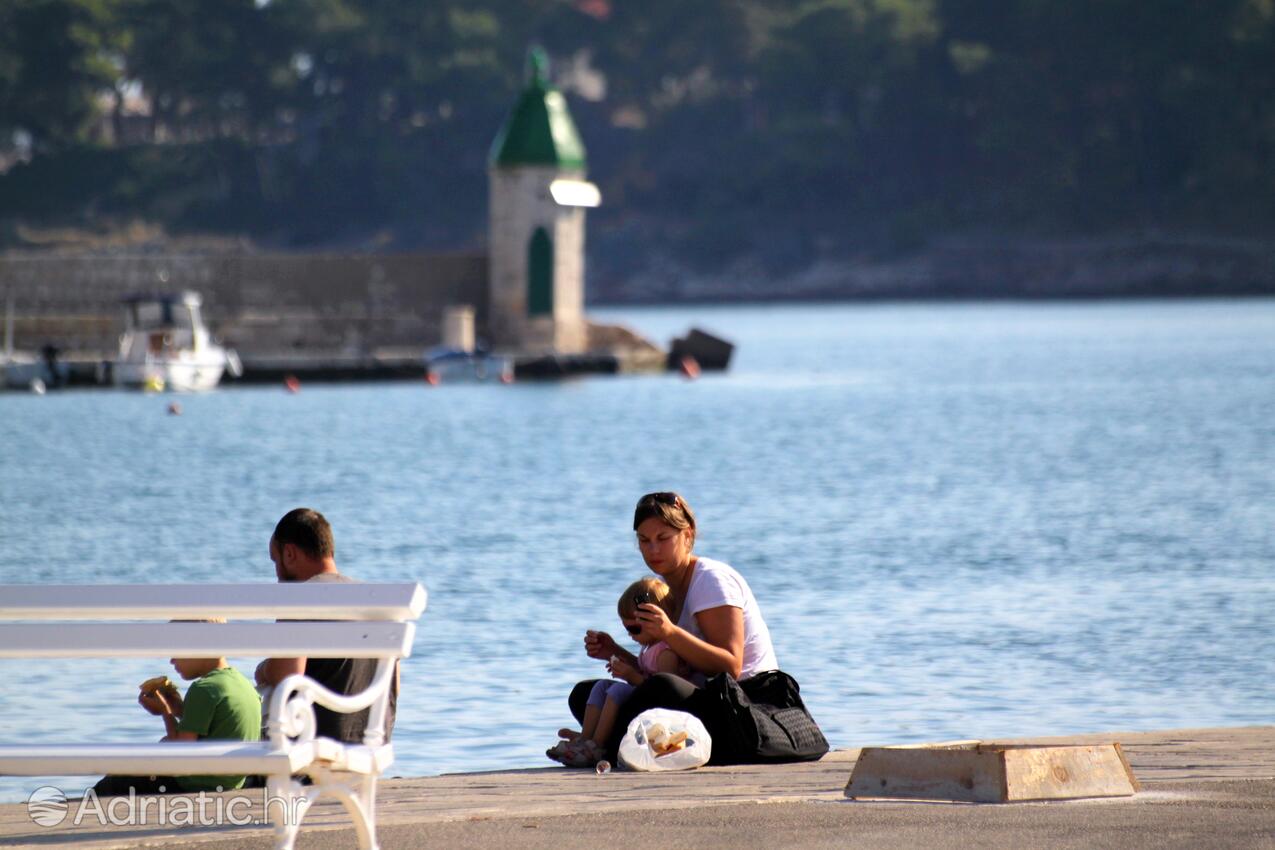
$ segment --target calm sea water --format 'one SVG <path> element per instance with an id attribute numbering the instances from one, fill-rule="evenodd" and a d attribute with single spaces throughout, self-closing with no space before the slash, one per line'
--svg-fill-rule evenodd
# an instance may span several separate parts
<path id="1" fill-rule="evenodd" d="M 276 518 L 298 504 L 320 508 L 333 522 L 341 568 L 364 580 L 421 580 L 431 595 L 404 678 L 393 775 L 549 765 L 542 752 L 569 717 L 564 699 L 573 681 L 600 672 L 581 650 L 585 628 L 617 629 L 613 604 L 622 587 L 645 572 L 629 530 L 634 500 L 649 489 L 680 489 L 700 514 L 700 552 L 735 564 L 755 588 L 782 661 L 835 746 L 1013 735 L 1273 722 L 1275 706 L 1275 300 L 1065 304 L 768 306 L 608 311 L 601 317 L 626 322 L 662 341 L 696 323 L 739 344 L 732 371 L 689 382 L 668 375 L 477 387 L 397 384 L 227 390 L 181 400 L 183 416 L 165 416 L 166 397 L 99 391 L 0 396 L 0 582 L 273 581 L 266 543 Z M 7 663 L 0 698 L 0 741 L 154 740 L 163 730 L 134 704 L 137 681 L 167 670 L 162 662 Z M 0 779 L 0 800 L 17 800 L 48 779 Z"/>

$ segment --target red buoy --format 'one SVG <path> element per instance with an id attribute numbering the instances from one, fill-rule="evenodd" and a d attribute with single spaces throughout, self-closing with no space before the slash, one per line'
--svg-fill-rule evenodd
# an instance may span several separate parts
<path id="1" fill-rule="evenodd" d="M 289 375 L 285 378 L 284 385 L 285 389 L 290 393 L 294 394 L 300 392 L 301 384 L 298 378 L 294 375 Z"/>
<path id="2" fill-rule="evenodd" d="M 438 386 L 440 383 L 440 377 L 437 373 L 431 372 L 427 372 L 425 376 L 425 382 L 430 386 Z"/>
<path id="3" fill-rule="evenodd" d="M 679 370 L 684 377 L 689 380 L 693 380 L 699 377 L 701 373 L 701 368 L 696 359 L 690 355 L 686 355 L 681 358 L 679 365 Z"/>

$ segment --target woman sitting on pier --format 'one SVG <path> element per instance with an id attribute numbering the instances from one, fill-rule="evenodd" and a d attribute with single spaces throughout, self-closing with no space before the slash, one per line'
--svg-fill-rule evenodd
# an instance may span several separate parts
<path id="1" fill-rule="evenodd" d="M 677 656 L 708 678 L 702 686 L 675 674 L 658 673 L 639 685 L 623 705 L 605 749 L 607 757 L 613 760 L 630 721 L 647 708 L 665 708 L 689 712 L 703 721 L 712 739 L 712 764 L 721 764 L 818 759 L 829 746 L 802 703 L 796 681 L 780 671 L 767 627 L 752 592 L 744 578 L 728 564 L 694 555 L 696 521 L 688 503 L 677 493 L 661 492 L 644 495 L 636 506 L 633 525 L 644 562 L 670 587 L 672 618 L 657 604 L 638 605 L 636 618 L 649 641 L 665 641 Z M 616 656 L 634 666 L 637 660 L 605 632 L 587 631 L 584 646 L 589 657 L 604 661 Z M 568 702 L 574 715 L 581 720 L 594 680 L 576 685 Z"/>

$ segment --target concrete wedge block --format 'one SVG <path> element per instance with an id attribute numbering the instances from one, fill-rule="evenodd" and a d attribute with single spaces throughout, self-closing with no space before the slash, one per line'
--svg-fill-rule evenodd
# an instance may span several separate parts
<path id="1" fill-rule="evenodd" d="M 863 747 L 845 790 L 845 796 L 857 799 L 911 799 L 985 803 L 1132 796 L 1140 787 L 1118 743 L 1060 746 L 1015 745 L 974 742 L 895 747 Z"/>

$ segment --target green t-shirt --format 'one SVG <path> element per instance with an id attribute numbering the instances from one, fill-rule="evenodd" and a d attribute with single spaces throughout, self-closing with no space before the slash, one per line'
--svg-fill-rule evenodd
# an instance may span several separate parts
<path id="1" fill-rule="evenodd" d="M 195 733 L 201 739 L 259 741 L 262 718 L 260 696 L 248 679 L 232 666 L 214 669 L 191 684 L 185 695 L 183 713 L 177 727 L 179 731 Z M 179 776 L 176 781 L 187 791 L 213 791 L 219 786 L 225 790 L 242 788 L 246 776 Z"/>

